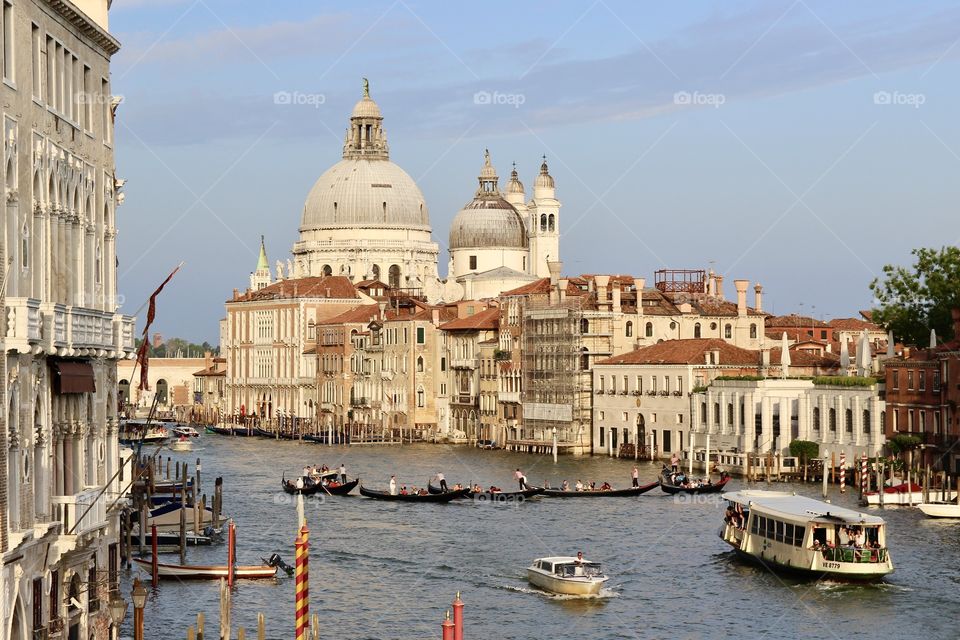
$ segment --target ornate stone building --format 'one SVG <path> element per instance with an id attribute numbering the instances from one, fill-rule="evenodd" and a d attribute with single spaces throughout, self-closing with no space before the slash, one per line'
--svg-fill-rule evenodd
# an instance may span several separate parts
<path id="1" fill-rule="evenodd" d="M 108 0 L 30 1 L 2 2 L 2 74 L 5 207 L 2 238 L 3 294 L 0 371 L 5 390 L 0 417 L 0 472 L 3 476 L 0 494 L 0 637 L 21 640 L 34 637 L 108 639 L 110 622 L 106 604 L 117 579 L 119 470 L 116 361 L 133 355 L 133 319 L 117 313 L 116 294 L 115 211 L 122 198 L 114 168 L 113 119 L 116 102 L 109 91 L 110 61 L 120 45 L 107 29 Z"/>

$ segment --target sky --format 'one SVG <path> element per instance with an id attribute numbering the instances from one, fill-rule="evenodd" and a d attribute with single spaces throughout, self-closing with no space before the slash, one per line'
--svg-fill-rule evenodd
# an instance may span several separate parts
<path id="1" fill-rule="evenodd" d="M 361 95 L 364 76 L 383 113 L 392 159 L 414 177 L 425 196 L 445 275 L 449 222 L 473 195 L 486 147 L 502 177 L 514 162 L 529 191 L 544 154 L 560 198 L 561 257 L 565 274 L 626 273 L 652 281 L 657 268 L 712 268 L 725 276 L 729 298 L 734 278 L 763 283 L 765 311 L 845 318 L 873 305 L 869 285 L 887 263 L 911 264 L 911 248 L 960 243 L 960 126 L 960 6 L 950 2 L 772 0 L 715 2 L 559 1 L 469 3 L 413 0 L 371 2 L 192 0 L 114 0 L 109 27 L 123 46 L 112 63 L 112 91 L 124 97 L 116 121 L 116 174 L 126 180 L 124 205 L 118 210 L 118 285 L 124 312 L 140 316 L 149 294 L 180 261 L 185 265 L 161 296 L 154 331 L 195 341 L 216 342 L 226 299 L 247 286 L 263 234 L 271 262 L 290 257 L 306 195 L 317 178 L 339 159 L 350 110 Z"/>

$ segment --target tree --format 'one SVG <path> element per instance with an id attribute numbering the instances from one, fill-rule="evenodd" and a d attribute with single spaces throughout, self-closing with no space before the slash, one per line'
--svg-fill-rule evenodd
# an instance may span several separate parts
<path id="1" fill-rule="evenodd" d="M 873 310 L 873 320 L 888 330 L 893 330 L 895 336 L 907 344 L 924 345 L 928 343 L 930 329 L 934 329 L 940 339 L 949 340 L 960 336 L 954 336 L 951 315 L 951 309 L 960 308 L 960 247 L 946 246 L 940 249 L 918 248 L 911 252 L 917 260 L 911 269 L 895 265 L 883 266 L 884 277 L 873 280 L 870 287 L 880 305 Z"/>
<path id="2" fill-rule="evenodd" d="M 803 461 L 810 461 L 819 458 L 819 447 L 818 443 L 812 441 L 798 440 L 794 440 L 789 443 L 789 448 L 791 456 L 796 457 Z"/>

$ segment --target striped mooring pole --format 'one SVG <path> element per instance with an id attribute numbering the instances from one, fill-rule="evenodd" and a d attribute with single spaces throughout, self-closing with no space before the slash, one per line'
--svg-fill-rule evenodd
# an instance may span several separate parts
<path id="1" fill-rule="evenodd" d="M 845 492 L 846 477 L 846 457 L 845 452 L 842 451 L 840 455 L 840 467 L 839 471 L 840 475 L 840 492 L 843 493 Z"/>
<path id="2" fill-rule="evenodd" d="M 305 521 L 301 527 L 295 544 L 296 552 L 295 575 L 295 608 L 296 640 L 308 640 L 309 614 L 309 571 L 308 567 L 309 555 L 309 531 Z"/>
<path id="3" fill-rule="evenodd" d="M 869 487 L 868 462 L 867 455 L 865 452 L 862 454 L 861 461 L 860 486 L 861 497 L 867 492 Z"/>

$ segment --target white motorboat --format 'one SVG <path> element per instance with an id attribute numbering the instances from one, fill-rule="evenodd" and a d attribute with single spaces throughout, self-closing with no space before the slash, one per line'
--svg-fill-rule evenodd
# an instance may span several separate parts
<path id="1" fill-rule="evenodd" d="M 949 518 L 960 519 L 960 504 L 952 503 L 923 503 L 916 506 L 927 516 L 933 518 Z"/>
<path id="2" fill-rule="evenodd" d="M 186 425 L 181 425 L 173 429 L 173 434 L 178 437 L 184 437 L 192 438 L 199 437 L 200 433 L 194 428 L 190 426 Z"/>
<path id="3" fill-rule="evenodd" d="M 189 506 L 184 507 L 179 501 L 160 506 L 150 511 L 146 524 L 148 532 L 152 525 L 156 525 L 159 531 L 168 531 L 179 530 L 181 510 L 185 512 L 185 521 L 188 528 L 194 528 L 194 508 Z M 218 526 L 214 522 L 212 509 L 199 510 L 199 518 L 198 527 L 202 530 L 209 526 Z M 221 516 L 221 521 L 227 520 L 226 516 Z"/>
<path id="4" fill-rule="evenodd" d="M 730 507 L 718 535 L 744 557 L 758 562 L 769 568 L 821 577 L 825 575 L 840 580 L 876 580 L 893 571 L 894 567 L 887 547 L 885 522 L 882 518 L 788 492 L 749 490 L 722 494 Z"/>
<path id="5" fill-rule="evenodd" d="M 137 443 L 149 444 L 162 442 L 167 440 L 170 434 L 168 430 L 163 424 L 144 420 L 139 420 L 132 419 L 121 422 L 119 436 L 119 441 L 126 444 Z"/>
<path id="6" fill-rule="evenodd" d="M 193 450 L 193 442 L 186 436 L 180 436 L 177 440 L 171 441 L 168 445 L 171 451 L 188 452 Z"/>
<path id="7" fill-rule="evenodd" d="M 876 491 L 864 493 L 864 501 L 869 505 L 918 505 L 924 502 L 924 492 L 922 487 L 914 482 L 911 486 L 905 483 L 900 483 L 893 486 L 888 486 L 883 488 L 882 504 L 880 493 Z M 956 491 L 936 489 L 930 489 L 928 493 L 932 499 L 952 500 L 957 498 Z"/>
<path id="8" fill-rule="evenodd" d="M 601 564 L 574 557 L 547 557 L 534 560 L 527 570 L 528 582 L 544 590 L 555 594 L 570 595 L 594 595 L 598 594 L 602 586 L 609 578 L 603 574 Z"/>

